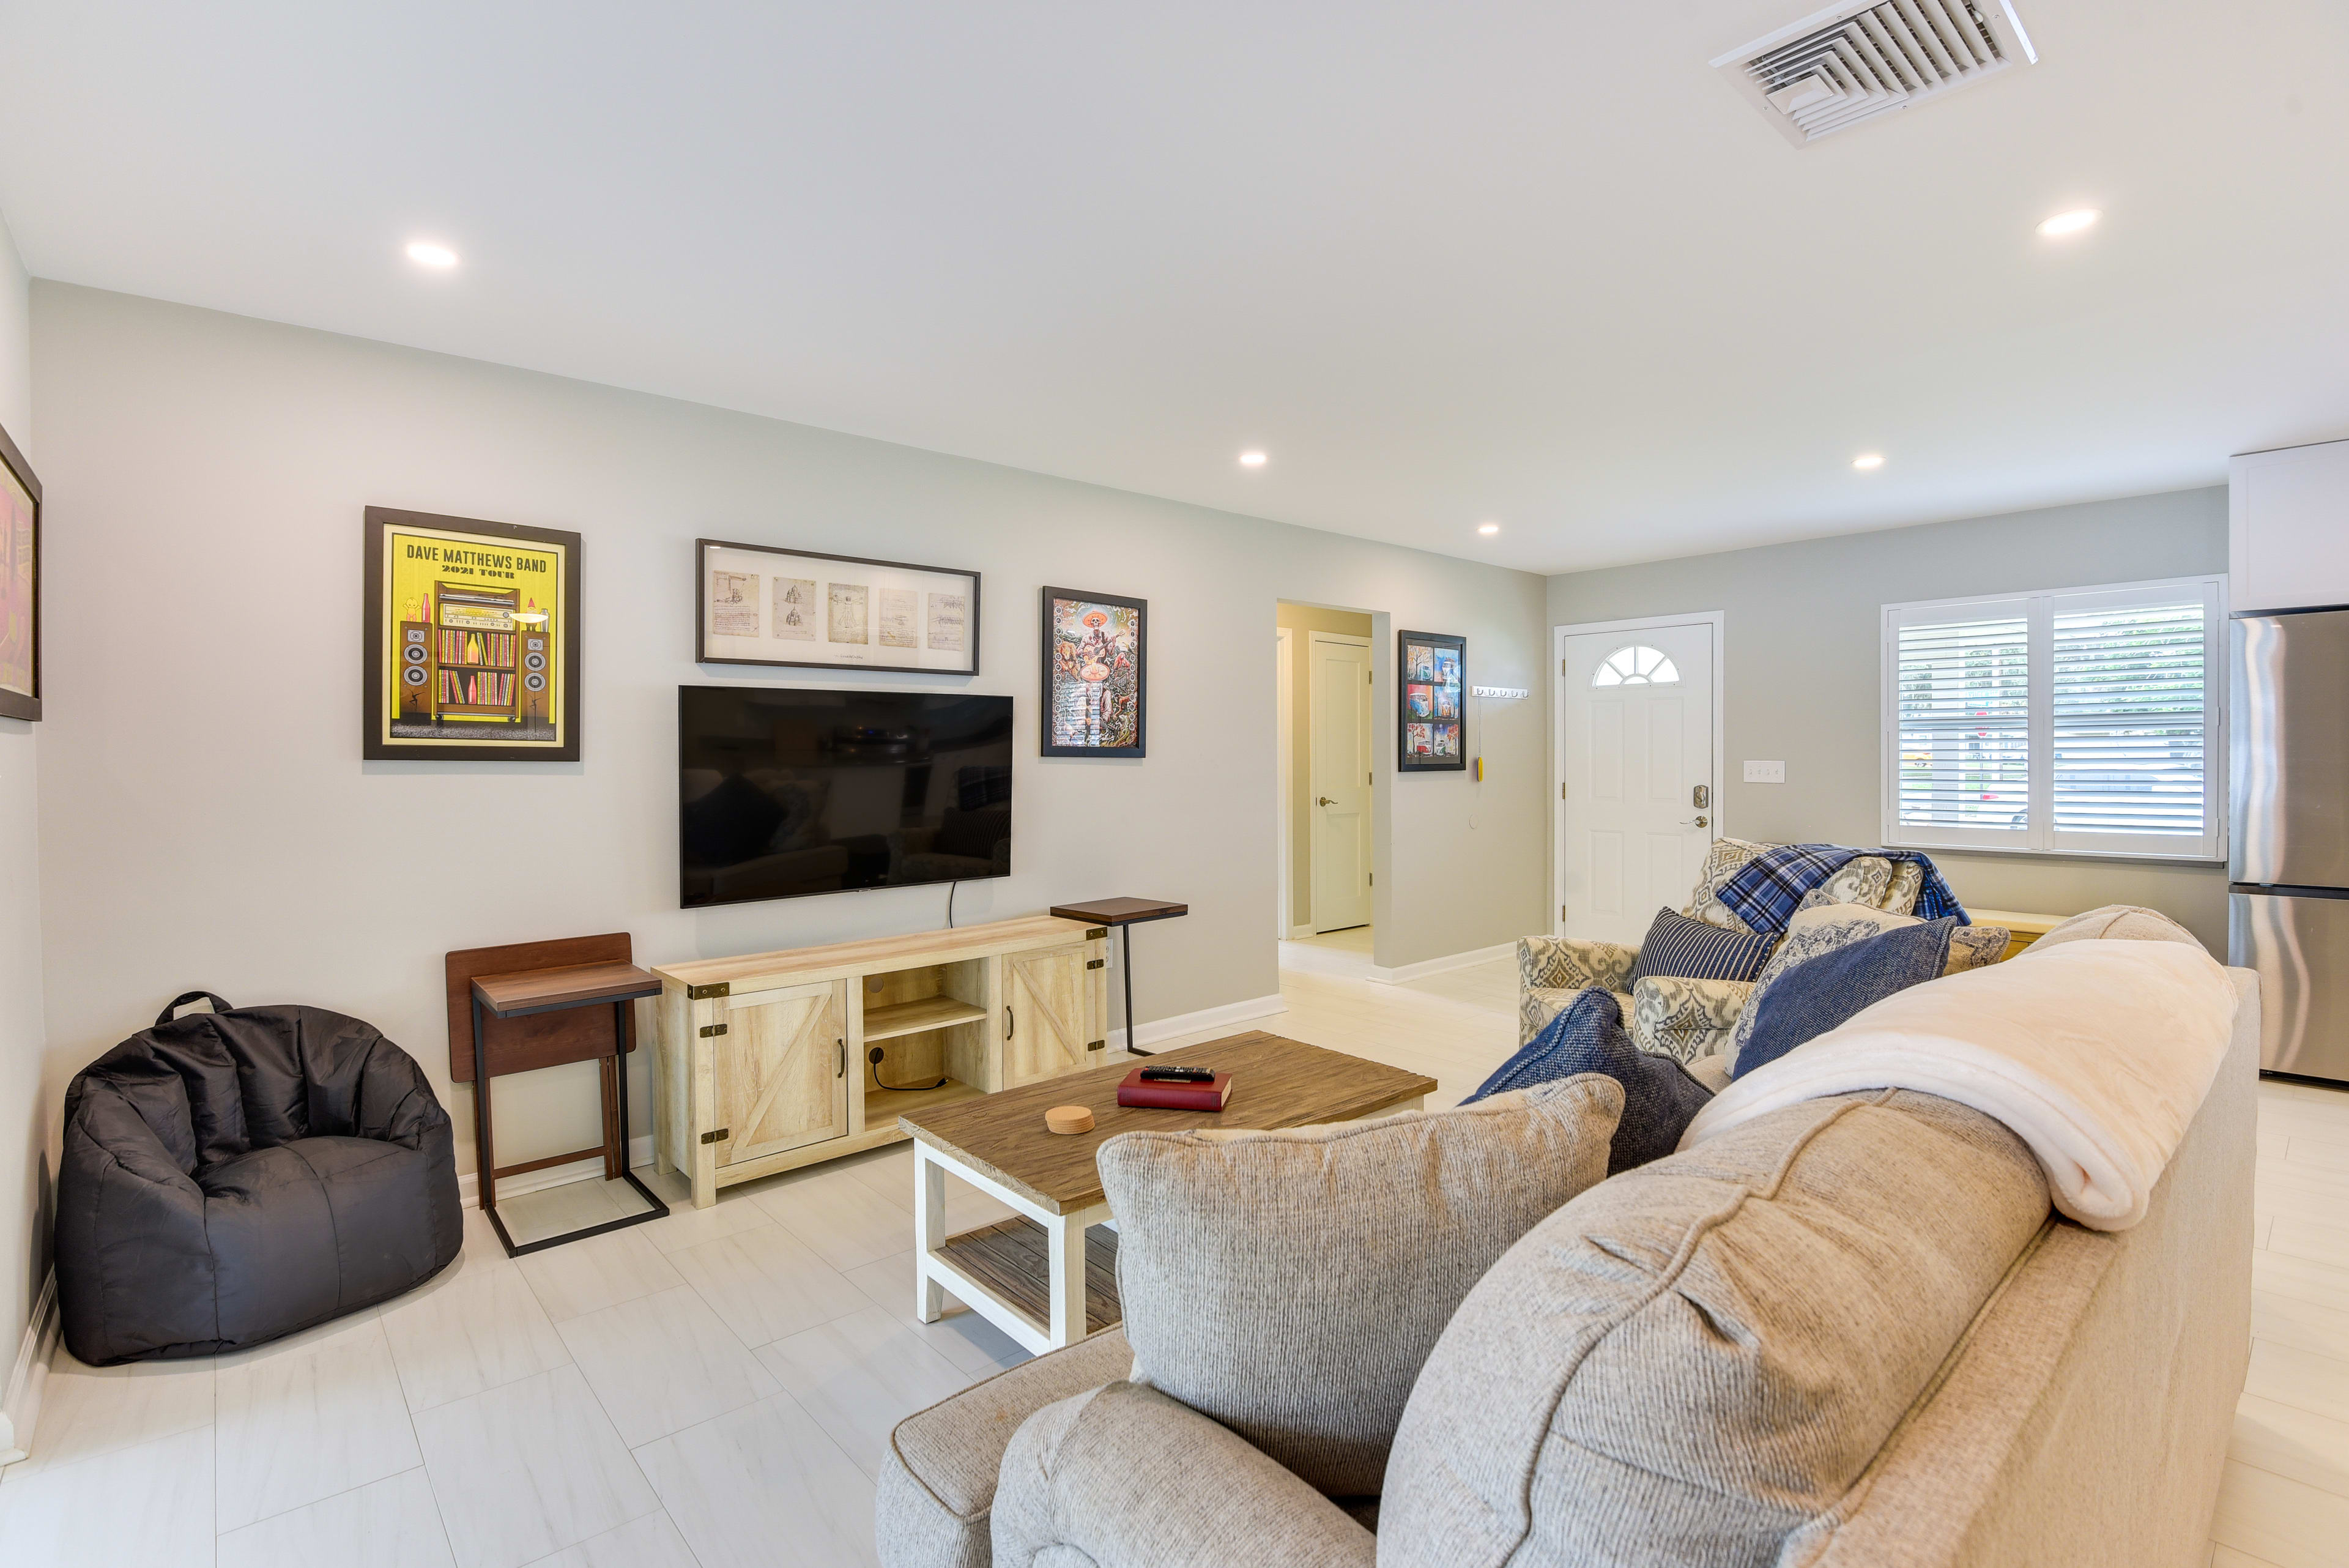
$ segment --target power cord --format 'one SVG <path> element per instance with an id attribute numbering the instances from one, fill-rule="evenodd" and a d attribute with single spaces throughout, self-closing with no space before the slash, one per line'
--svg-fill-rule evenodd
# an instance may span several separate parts
<path id="1" fill-rule="evenodd" d="M 890 1085 L 878 1079 L 877 1067 L 885 1056 L 884 1049 L 876 1044 L 868 1050 L 868 1070 L 875 1088 L 889 1092 L 920 1092 L 941 1087 L 949 1080 L 949 1076 L 942 1075 L 935 1083 L 926 1085 Z"/>

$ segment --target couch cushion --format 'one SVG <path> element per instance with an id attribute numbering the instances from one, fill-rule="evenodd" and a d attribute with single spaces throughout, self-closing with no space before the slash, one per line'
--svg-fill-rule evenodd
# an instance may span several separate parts
<path id="1" fill-rule="evenodd" d="M 1393 1429 L 1429 1349 L 1469 1287 L 1526 1231 L 1603 1176 L 1623 1093 L 1614 1082 L 1592 1075 L 1448 1110 L 1321 1127 L 1269 1131 L 1131 1133 L 1107 1141 L 1097 1155 L 1101 1180 L 1120 1228 L 1119 1283 L 1135 1381 L 1147 1383 L 1231 1428 L 1328 1496 L 1377 1493 Z"/>
<path id="2" fill-rule="evenodd" d="M 1757 977 L 1754 992 L 1740 1012 L 1727 1052 L 1733 1066 L 1758 1019 L 1758 1005 L 1767 989 L 1787 970 L 1807 960 L 1887 931 L 1921 923 L 1914 917 L 1881 911 L 1858 903 L 1828 902 L 1800 907 L 1788 921 L 1786 929 L 1769 962 Z"/>
<path id="3" fill-rule="evenodd" d="M 2037 1163 L 2018 1139 L 1990 1117 L 1930 1096 L 1886 1091 L 1796 1105 L 1588 1191 L 1527 1234 L 1474 1288 L 1438 1342 L 1411 1397 L 1392 1453 L 1381 1516 L 1380 1561 L 1390 1568 L 1462 1564 L 1775 1563 L 1780 1542 L 1834 1505 L 1864 1472 L 2047 1218 L 2048 1194 Z"/>
<path id="4" fill-rule="evenodd" d="M 1659 910 L 1641 945 L 1628 983 L 1636 993 L 1638 980 L 1651 976 L 1751 981 L 1769 959 L 1776 939 L 1764 934 L 1736 932 L 1666 909 Z"/>
<path id="5" fill-rule="evenodd" d="M 1133 1359 L 1122 1332 L 1112 1328 L 1051 1354 L 1021 1364 L 902 1420 L 893 1431 L 877 1485 L 875 1510 L 876 1543 L 884 1568 L 988 1568 L 989 1523 L 1002 1457 L 1015 1432 L 1030 1415 L 1045 1407 L 1125 1377 Z"/>
<path id="6" fill-rule="evenodd" d="M 1719 890 L 1744 866 L 1772 846 L 1762 843 L 1723 837 L 1713 842 L 1683 913 L 1693 919 L 1736 932 L 1749 932 L 1753 929 L 1719 899 Z"/>
<path id="7" fill-rule="evenodd" d="M 2200 945 L 2192 933 L 2163 913 L 2147 907 L 2115 904 L 2102 907 L 2068 918 L 2037 939 L 2017 957 L 2048 951 L 2071 941 L 2092 940 L 2138 940 L 2175 941 Z"/>

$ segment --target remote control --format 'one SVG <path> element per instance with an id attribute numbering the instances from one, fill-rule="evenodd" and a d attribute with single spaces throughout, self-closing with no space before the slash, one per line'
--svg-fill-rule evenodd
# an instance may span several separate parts
<path id="1" fill-rule="evenodd" d="M 1143 1068 L 1139 1076 L 1143 1082 L 1212 1083 L 1216 1074 L 1210 1069 L 1182 1066 L 1166 1066 Z"/>

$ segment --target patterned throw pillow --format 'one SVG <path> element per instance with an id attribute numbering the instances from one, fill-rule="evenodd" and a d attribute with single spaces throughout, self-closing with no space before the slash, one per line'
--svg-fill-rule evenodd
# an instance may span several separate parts
<path id="1" fill-rule="evenodd" d="M 1719 899 L 1719 891 L 1743 867 L 1771 846 L 1765 844 L 1724 837 L 1713 842 L 1684 913 L 1695 919 L 1733 931 L 1748 932 L 1753 929 Z"/>
<path id="2" fill-rule="evenodd" d="M 1733 1067 L 1742 1056 L 1756 1022 L 1758 1004 L 1781 974 L 1807 960 L 1892 929 L 1918 924 L 1914 917 L 1891 914 L 1857 904 L 1837 903 L 1801 909 L 1790 919 L 1784 937 L 1756 980 L 1755 991 L 1741 1011 L 1728 1053 Z"/>
<path id="3" fill-rule="evenodd" d="M 1747 1012 L 1754 1021 L 1732 1066 L 1732 1078 L 1740 1078 L 1837 1027 L 1884 997 L 1941 976 L 1956 919 L 1952 916 L 1884 930 L 1792 965 L 1750 1001 Z"/>
<path id="4" fill-rule="evenodd" d="M 1634 992 L 1642 977 L 1671 977 L 1748 981 L 1756 978 L 1769 960 L 1776 939 L 1770 935 L 1734 932 L 1667 909 L 1660 909 L 1642 944 L 1628 983 Z"/>
<path id="5" fill-rule="evenodd" d="M 1618 999 L 1607 991 L 1584 991 L 1531 1042 L 1504 1064 L 1461 1105 L 1583 1074 L 1599 1073 L 1621 1084 L 1624 1098 L 1622 1115 L 1614 1131 L 1608 1168 L 1609 1177 L 1672 1153 L 1690 1122 L 1713 1096 L 1674 1058 L 1639 1051 L 1624 1030 Z"/>

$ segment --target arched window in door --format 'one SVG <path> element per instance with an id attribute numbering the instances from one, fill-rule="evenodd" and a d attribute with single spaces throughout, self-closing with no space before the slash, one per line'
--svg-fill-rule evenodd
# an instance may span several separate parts
<path id="1" fill-rule="evenodd" d="M 1595 688 L 1639 685 L 1661 685 L 1679 683 L 1681 677 L 1672 660 L 1660 649 L 1643 645 L 1630 645 L 1616 650 L 1601 662 L 1590 683 Z"/>

